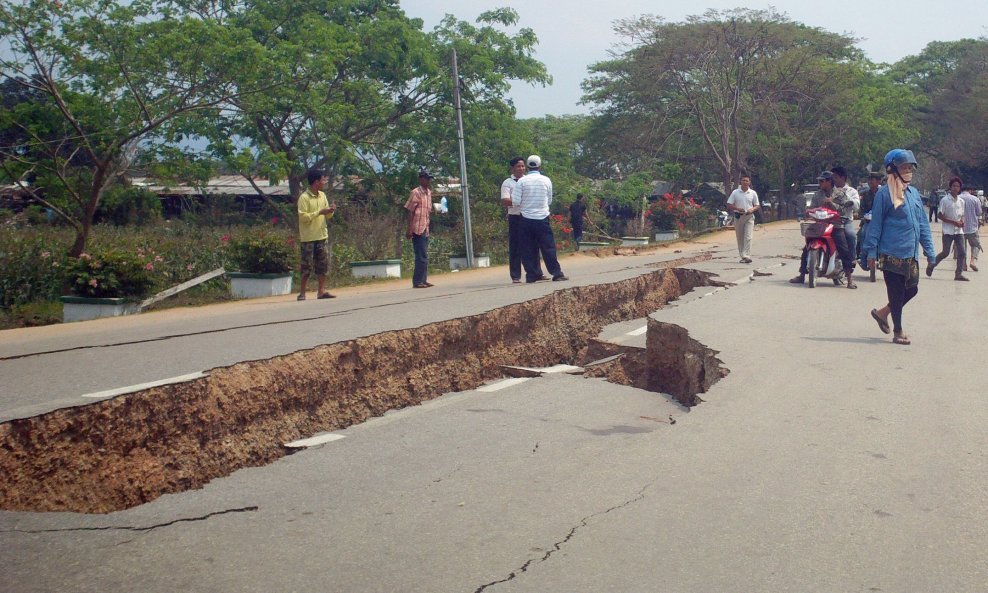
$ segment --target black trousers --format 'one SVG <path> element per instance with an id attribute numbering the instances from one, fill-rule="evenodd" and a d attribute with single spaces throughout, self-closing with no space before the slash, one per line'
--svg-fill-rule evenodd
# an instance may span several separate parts
<path id="1" fill-rule="evenodd" d="M 918 285 L 910 287 L 906 287 L 906 277 L 902 275 L 887 270 L 883 270 L 883 274 L 887 292 L 889 307 L 890 308 L 894 331 L 898 333 L 902 331 L 902 311 L 906 303 L 918 294 Z"/>
<path id="2" fill-rule="evenodd" d="M 519 214 L 507 214 L 508 226 L 509 273 L 511 280 L 520 280 L 522 273 L 522 257 L 521 222 L 522 216 Z M 541 260 L 536 253 L 536 264 L 541 276 Z"/>
<path id="3" fill-rule="evenodd" d="M 966 256 L 965 241 L 965 235 L 959 233 L 951 235 L 946 234 L 942 235 L 942 242 L 943 248 L 941 252 L 936 256 L 935 265 L 940 263 L 944 259 L 950 255 L 952 245 L 956 249 L 957 255 L 955 277 L 961 275 Z"/>
<path id="4" fill-rule="evenodd" d="M 548 217 L 536 220 L 521 217 L 521 237 L 522 261 L 525 269 L 526 281 L 533 282 L 543 277 L 542 272 L 538 259 L 540 251 L 549 274 L 554 277 L 563 275 L 557 259 L 555 241 Z"/>

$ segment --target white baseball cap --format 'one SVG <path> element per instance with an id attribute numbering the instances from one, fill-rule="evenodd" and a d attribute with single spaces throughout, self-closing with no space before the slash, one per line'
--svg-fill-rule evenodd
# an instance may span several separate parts
<path id="1" fill-rule="evenodd" d="M 529 156 L 526 162 L 529 168 L 537 168 L 541 167 L 541 159 L 538 155 L 534 155 L 534 154 Z"/>

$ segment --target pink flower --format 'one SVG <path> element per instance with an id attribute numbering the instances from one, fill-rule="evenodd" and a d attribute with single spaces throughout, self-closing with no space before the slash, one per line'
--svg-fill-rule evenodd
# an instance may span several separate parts
<path id="1" fill-rule="evenodd" d="M 94 278 L 93 278 L 89 280 L 88 284 L 92 287 L 94 287 L 94 288 L 98 286 L 98 281 Z"/>
<path id="2" fill-rule="evenodd" d="M 157 256 L 157 254 L 154 259 L 155 262 L 163 262 L 163 258 L 161 256 Z"/>
<path id="3" fill-rule="evenodd" d="M 80 259 L 89 261 L 90 259 L 91 261 L 91 257 L 89 254 L 85 253 L 81 253 L 79 257 Z"/>
<path id="4" fill-rule="evenodd" d="M 144 266 L 145 268 L 145 270 L 152 271 L 154 270 L 154 266 L 153 263 L 149 262 Z"/>
<path id="5" fill-rule="evenodd" d="M 273 226 L 277 225 L 279 221 L 279 218 L 277 217 L 273 217 L 272 219 L 271 217 L 270 224 Z"/>
<path id="6" fill-rule="evenodd" d="M 188 272 L 189 271 L 192 271 L 194 268 L 194 264 L 188 264 L 186 268 Z"/>
<path id="7" fill-rule="evenodd" d="M 229 242 L 231 238 L 229 234 L 226 234 L 222 236 L 220 240 L 224 243 L 228 243 Z"/>
<path id="8" fill-rule="evenodd" d="M 44 259 L 46 259 L 50 257 L 51 256 L 51 252 L 49 251 L 44 251 L 41 253 L 41 257 Z"/>

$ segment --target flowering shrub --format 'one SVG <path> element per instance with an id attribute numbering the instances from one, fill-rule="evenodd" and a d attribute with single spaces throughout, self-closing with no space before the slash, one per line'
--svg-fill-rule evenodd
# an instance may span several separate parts
<path id="1" fill-rule="evenodd" d="M 232 237 L 226 234 L 220 239 L 226 246 L 226 254 L 231 270 L 245 273 L 264 274 L 286 273 L 292 271 L 293 267 L 296 243 L 294 238 L 285 238 L 271 232 L 261 231 L 255 234 Z"/>
<path id="2" fill-rule="evenodd" d="M 84 253 L 66 264 L 66 276 L 70 291 L 77 296 L 93 298 L 141 298 L 149 294 L 154 284 L 153 274 L 156 257 L 160 263 L 161 258 L 152 252 L 141 254 L 115 250 L 92 254 Z"/>
<path id="3" fill-rule="evenodd" d="M 572 228 L 567 217 L 560 214 L 550 215 L 549 219 L 553 234 L 557 242 L 556 246 L 558 251 L 570 250 L 574 247 L 572 239 Z"/>
<path id="4" fill-rule="evenodd" d="M 691 198 L 685 199 L 679 194 L 667 193 L 650 205 L 647 215 L 656 230 L 685 230 L 689 219 L 699 214 L 702 210 Z"/>

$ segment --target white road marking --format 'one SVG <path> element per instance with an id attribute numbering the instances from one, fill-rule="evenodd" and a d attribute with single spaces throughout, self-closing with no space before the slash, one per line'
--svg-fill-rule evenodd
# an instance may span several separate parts
<path id="1" fill-rule="evenodd" d="M 493 392 L 515 385 L 522 383 L 528 380 L 530 378 L 509 378 L 507 379 L 478 387 L 476 391 L 487 392 Z"/>
<path id="2" fill-rule="evenodd" d="M 631 331 L 627 332 L 627 335 L 634 336 L 638 336 L 647 333 L 647 325 L 642 327 L 641 327 Z"/>
<path id="3" fill-rule="evenodd" d="M 553 366 L 539 369 L 543 374 L 547 374 L 567 372 L 576 371 L 581 369 L 581 367 L 563 364 L 558 364 Z"/>
<path id="4" fill-rule="evenodd" d="M 204 372 L 199 372 L 166 379 L 109 390 L 81 395 L 82 398 L 97 399 L 105 399 L 125 394 L 165 385 L 181 383 L 199 379 L 208 375 Z"/>
<path id="5" fill-rule="evenodd" d="M 294 441 L 285 444 L 284 446 L 288 448 L 307 448 L 319 445 L 338 440 L 345 439 L 344 435 L 332 433 L 321 433 L 308 438 Z"/>

